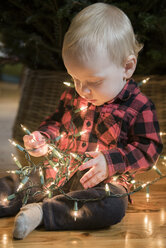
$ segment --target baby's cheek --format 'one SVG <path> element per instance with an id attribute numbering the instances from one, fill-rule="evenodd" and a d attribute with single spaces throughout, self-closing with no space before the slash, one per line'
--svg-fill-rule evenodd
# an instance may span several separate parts
<path id="1" fill-rule="evenodd" d="M 75 85 L 75 89 L 78 94 L 81 95 L 80 92 L 79 87 Z"/>

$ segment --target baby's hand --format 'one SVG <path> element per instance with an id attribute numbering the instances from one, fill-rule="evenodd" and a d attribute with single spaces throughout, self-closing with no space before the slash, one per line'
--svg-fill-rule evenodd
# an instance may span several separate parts
<path id="1" fill-rule="evenodd" d="M 46 155 L 48 151 L 48 144 L 46 144 L 46 140 L 42 134 L 38 131 L 34 131 L 31 135 L 25 135 L 23 138 L 25 148 L 27 149 L 29 154 L 35 157 L 38 157 Z"/>
<path id="2" fill-rule="evenodd" d="M 89 152 L 87 153 L 93 157 L 94 158 L 85 163 L 80 166 L 79 169 L 81 171 L 88 168 L 91 168 L 88 172 L 84 174 L 84 175 L 80 180 L 81 183 L 85 189 L 90 188 L 95 186 L 104 180 L 108 177 L 108 168 L 105 157 L 104 156 L 101 152 Z"/>

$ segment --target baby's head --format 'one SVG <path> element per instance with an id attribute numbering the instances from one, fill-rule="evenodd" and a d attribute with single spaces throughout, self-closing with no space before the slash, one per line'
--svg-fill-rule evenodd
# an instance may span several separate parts
<path id="1" fill-rule="evenodd" d="M 107 101 L 111 100 L 121 91 L 125 84 L 127 79 L 131 77 L 135 69 L 137 60 L 138 53 L 142 47 L 137 41 L 130 21 L 123 11 L 114 6 L 102 3 L 96 3 L 87 7 L 77 14 L 73 20 L 65 36 L 63 45 L 62 54 L 65 65 L 69 73 L 74 79 L 76 89 L 79 94 L 96 105 L 100 105 Z M 107 87 L 107 95 L 104 91 L 103 87 Z M 97 98 L 102 98 L 103 100 L 96 102 Z"/>

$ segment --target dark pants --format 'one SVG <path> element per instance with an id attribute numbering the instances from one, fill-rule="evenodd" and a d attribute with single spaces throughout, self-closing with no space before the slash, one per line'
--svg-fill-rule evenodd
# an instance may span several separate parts
<path id="1" fill-rule="evenodd" d="M 38 198 L 30 198 L 27 203 L 43 201 L 43 207 L 44 225 L 47 230 L 68 230 L 91 229 L 96 229 L 101 228 L 108 227 L 117 223 L 121 221 L 125 214 L 126 209 L 128 200 L 127 197 L 121 198 L 106 198 L 99 201 L 83 203 L 79 202 L 78 205 L 78 215 L 76 220 L 74 219 L 73 212 L 74 202 L 68 199 L 57 191 L 56 190 L 52 199 L 44 198 L 39 195 Z M 10 175 L 6 177 L 0 178 L 0 217 L 11 216 L 16 215 L 19 211 L 22 205 L 23 194 L 20 194 L 6 205 L 1 201 L 3 197 L 15 193 L 20 182 L 19 177 L 15 175 Z M 85 190 L 82 187 L 79 181 L 83 174 L 81 171 L 75 174 L 63 188 L 64 192 L 73 197 L 79 199 L 89 199 L 102 197 L 105 193 L 104 188 L 104 183 L 101 183 L 95 187 Z M 116 194 L 122 194 L 126 192 L 122 186 L 116 186 L 112 184 L 109 184 L 110 189 L 111 193 Z M 34 175 L 31 179 L 34 183 L 40 182 L 38 176 Z M 35 191 L 40 189 L 32 189 Z"/>
<path id="2" fill-rule="evenodd" d="M 20 193 L 18 195 L 17 193 L 15 198 L 7 202 L 5 202 L 2 200 L 10 195 L 14 194 L 17 190 L 18 187 L 20 183 L 20 179 L 18 175 L 9 174 L 7 176 L 0 178 L 0 217 L 15 216 L 19 211 L 22 206 L 22 202 L 25 195 L 25 193 Z M 40 180 L 38 175 L 36 174 L 34 174 L 26 185 L 26 187 L 30 185 L 32 183 L 37 184 L 37 182 L 40 186 Z M 29 198 L 28 203 L 37 202 L 42 201 L 44 196 L 38 195 L 35 199 L 32 197 Z M 41 186 L 34 188 L 31 189 L 31 190 L 32 195 L 35 191 L 40 190 L 41 190 Z"/>

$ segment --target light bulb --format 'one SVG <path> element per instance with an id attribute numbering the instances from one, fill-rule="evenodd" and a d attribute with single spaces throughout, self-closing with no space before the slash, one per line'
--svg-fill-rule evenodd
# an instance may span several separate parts
<path id="1" fill-rule="evenodd" d="M 109 196 L 110 194 L 110 189 L 108 184 L 105 184 L 105 190 L 107 195 Z"/>
<path id="2" fill-rule="evenodd" d="M 63 84 L 69 87 L 70 87 L 71 83 L 69 82 L 63 82 Z"/>
<path id="3" fill-rule="evenodd" d="M 22 183 L 21 182 L 17 189 L 17 193 L 20 189 L 22 189 L 24 184 Z"/>
<path id="4" fill-rule="evenodd" d="M 99 150 L 99 145 L 97 145 L 97 147 L 95 151 L 98 152 Z"/>
<path id="5" fill-rule="evenodd" d="M 12 145 L 17 146 L 16 142 L 12 141 L 14 140 L 9 139 L 8 140 Z"/>
<path id="6" fill-rule="evenodd" d="M 78 216 L 78 202 L 76 200 L 74 203 L 74 209 L 73 214 L 75 222 Z"/>
<path id="7" fill-rule="evenodd" d="M 31 135 L 31 133 L 26 127 L 21 124 L 20 125 L 21 127 L 25 132 L 26 133 L 29 135 Z"/>
<path id="8" fill-rule="evenodd" d="M 147 184 L 148 183 L 144 183 L 143 185 L 142 183 L 142 188 L 145 188 Z"/>
<path id="9" fill-rule="evenodd" d="M 87 106 L 84 106 L 79 109 L 82 111 L 87 109 Z"/>
<path id="10" fill-rule="evenodd" d="M 22 166 L 18 159 L 15 157 L 13 153 L 11 154 L 14 161 L 19 168 L 22 168 Z"/>
<path id="11" fill-rule="evenodd" d="M 148 81 L 149 81 L 150 77 L 147 78 L 142 81 L 144 84 Z"/>
<path id="12" fill-rule="evenodd" d="M 78 216 L 78 211 L 74 211 L 73 214 L 75 222 Z"/>

